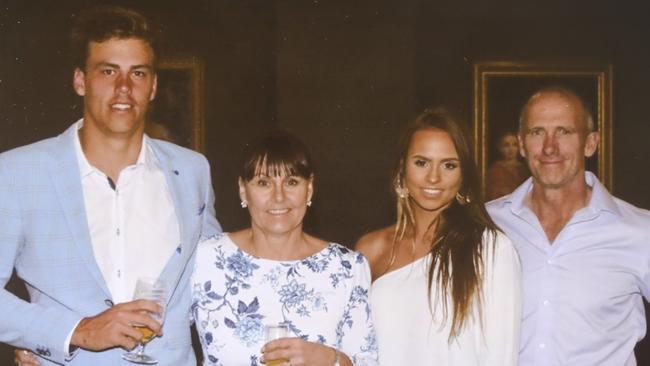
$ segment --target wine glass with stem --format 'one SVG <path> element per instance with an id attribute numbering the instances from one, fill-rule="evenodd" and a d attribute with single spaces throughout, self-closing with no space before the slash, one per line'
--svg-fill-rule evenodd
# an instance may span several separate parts
<path id="1" fill-rule="evenodd" d="M 163 281 L 153 278 L 142 277 L 137 279 L 133 300 L 138 300 L 142 299 L 152 301 L 160 305 L 162 309 L 160 313 L 150 313 L 148 314 L 156 320 L 162 325 L 164 318 L 165 305 L 167 290 L 166 284 Z M 135 349 L 122 355 L 122 358 L 128 361 L 139 364 L 151 365 L 159 363 L 157 359 L 145 353 L 145 347 L 156 335 L 151 329 L 146 326 L 137 324 L 132 326 L 139 331 L 143 336 Z"/>

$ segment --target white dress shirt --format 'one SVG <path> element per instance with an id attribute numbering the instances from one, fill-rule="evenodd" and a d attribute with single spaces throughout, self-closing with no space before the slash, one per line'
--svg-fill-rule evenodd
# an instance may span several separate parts
<path id="1" fill-rule="evenodd" d="M 585 172 L 585 182 L 593 189 L 588 205 L 578 210 L 551 243 L 534 212 L 526 204 L 527 198 L 533 188 L 532 178 L 525 182 L 511 194 L 491 202 L 487 206 L 490 215 L 511 239 L 521 258 L 523 273 L 523 315 L 519 364 L 523 366 L 615 366 L 635 366 L 634 346 L 646 335 L 646 325 L 643 298 L 650 300 L 650 211 L 638 208 L 611 195 L 594 174 Z"/>
<path id="2" fill-rule="evenodd" d="M 169 259 L 180 244 L 179 226 L 171 196 L 163 173 L 149 144 L 149 138 L 144 135 L 141 150 L 136 163 L 123 169 L 120 173 L 117 182 L 111 182 L 107 175 L 91 165 L 86 158 L 77 135 L 75 140 L 88 225 L 95 258 L 115 304 L 132 300 L 136 282 L 139 277 L 158 277 Z M 79 120 L 78 128 L 82 127 L 83 121 Z"/>

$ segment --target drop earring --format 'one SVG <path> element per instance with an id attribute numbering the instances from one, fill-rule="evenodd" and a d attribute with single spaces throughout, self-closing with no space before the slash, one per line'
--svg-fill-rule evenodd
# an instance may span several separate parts
<path id="1" fill-rule="evenodd" d="M 405 188 L 400 186 L 396 186 L 395 189 L 395 191 L 398 197 L 402 199 L 404 199 L 408 197 L 408 190 Z"/>
<path id="2" fill-rule="evenodd" d="M 471 201 L 471 200 L 468 195 L 463 195 L 459 192 L 457 192 L 456 197 L 456 199 L 460 205 L 464 205 L 470 203 Z"/>
<path id="3" fill-rule="evenodd" d="M 399 199 L 406 199 L 409 195 L 409 193 L 407 188 L 403 186 L 401 174 L 397 176 L 394 182 L 394 190 Z"/>

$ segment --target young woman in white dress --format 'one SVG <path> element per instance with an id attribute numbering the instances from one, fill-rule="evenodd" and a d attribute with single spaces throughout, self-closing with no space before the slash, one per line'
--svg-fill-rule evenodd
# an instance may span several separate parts
<path id="1" fill-rule="evenodd" d="M 312 163 L 307 149 L 301 141 L 286 133 L 274 133 L 247 147 L 239 180 L 239 193 L 243 207 L 247 207 L 251 218 L 251 227 L 240 231 L 220 235 L 199 244 L 193 280 L 193 312 L 204 354 L 204 365 L 235 366 L 275 365 L 290 366 L 324 366 L 377 365 L 377 349 L 368 296 L 370 284 L 370 267 L 363 256 L 338 244 L 326 242 L 303 232 L 303 219 L 312 199 L 314 182 Z M 276 324 L 286 325 L 289 332 L 288 337 L 266 343 L 263 327 Z"/>
<path id="2" fill-rule="evenodd" d="M 380 365 L 446 365 L 487 365 L 502 366 L 515 365 L 517 360 L 521 306 L 521 277 L 518 257 L 509 239 L 500 232 L 488 215 L 481 201 L 477 174 L 467 137 L 458 121 L 444 107 L 424 111 L 408 128 L 402 141 L 393 183 L 397 198 L 397 222 L 392 226 L 369 233 L 359 240 L 357 247 L 370 261 L 373 280 L 371 299 L 379 349 Z"/>

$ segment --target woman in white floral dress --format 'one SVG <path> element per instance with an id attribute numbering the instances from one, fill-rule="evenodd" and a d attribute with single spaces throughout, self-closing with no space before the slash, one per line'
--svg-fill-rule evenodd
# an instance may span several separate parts
<path id="1" fill-rule="evenodd" d="M 247 207 L 251 217 L 251 228 L 211 238 L 199 245 L 193 279 L 193 312 L 204 354 L 204 365 L 243 366 L 261 365 L 269 360 L 287 359 L 282 365 L 300 366 L 377 365 L 377 348 L 368 299 L 370 280 L 369 265 L 363 256 L 338 244 L 326 242 L 303 232 L 302 223 L 313 194 L 313 170 L 308 150 L 300 140 L 281 131 L 248 146 L 239 180 L 239 190 L 242 207 Z M 264 344 L 264 325 L 285 324 L 291 336 Z"/>

